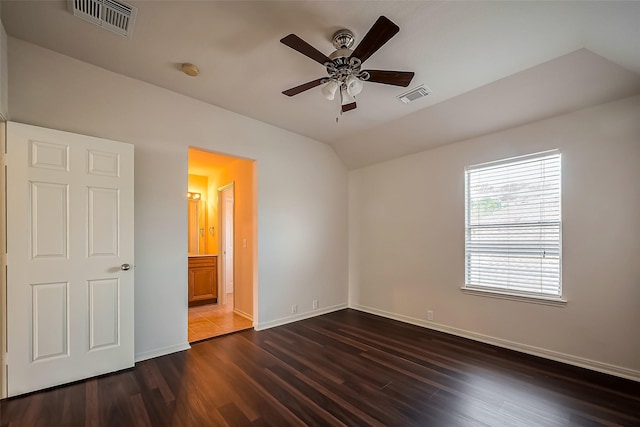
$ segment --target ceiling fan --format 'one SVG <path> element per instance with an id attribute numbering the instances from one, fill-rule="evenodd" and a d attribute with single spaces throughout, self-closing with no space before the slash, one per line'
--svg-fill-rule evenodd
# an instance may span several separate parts
<path id="1" fill-rule="evenodd" d="M 328 76 L 311 81 L 281 92 L 288 96 L 293 96 L 322 84 L 322 94 L 329 100 L 334 100 L 337 92 L 340 97 L 342 113 L 356 108 L 355 96 L 359 94 L 365 81 L 405 87 L 409 85 L 414 75 L 414 72 L 379 70 L 361 70 L 362 64 L 395 35 L 399 32 L 399 27 L 384 16 L 380 16 L 355 49 L 351 49 L 355 41 L 354 33 L 346 29 L 340 30 L 334 34 L 332 41 L 336 51 L 327 56 L 294 34 L 290 34 L 279 41 L 304 55 L 325 66 Z"/>

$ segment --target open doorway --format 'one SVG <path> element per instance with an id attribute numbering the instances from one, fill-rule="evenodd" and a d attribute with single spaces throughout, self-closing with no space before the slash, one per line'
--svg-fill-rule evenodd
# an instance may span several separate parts
<path id="1" fill-rule="evenodd" d="M 255 216 L 255 161 L 189 148 L 188 213 L 189 312 L 188 333 L 189 342 L 194 342 L 252 327 L 254 316 L 254 295 L 256 223 Z"/>

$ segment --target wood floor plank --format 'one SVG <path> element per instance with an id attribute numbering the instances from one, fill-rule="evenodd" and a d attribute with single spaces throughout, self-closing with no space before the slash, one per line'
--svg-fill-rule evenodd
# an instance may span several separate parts
<path id="1" fill-rule="evenodd" d="M 100 418 L 99 415 L 99 409 L 98 386 L 97 379 L 90 379 L 85 382 L 86 387 L 85 390 L 85 409 L 85 421 L 84 425 L 87 427 L 98 427 Z"/>
<path id="2" fill-rule="evenodd" d="M 640 426 L 640 383 L 614 377 L 347 309 L 259 332 L 248 330 L 194 344 L 191 350 L 141 362 L 133 369 L 39 392 L 0 401 L 0 427 L 103 426 L 203 427 L 214 426 L 374 426 L 563 426 Z"/>
<path id="3" fill-rule="evenodd" d="M 133 408 L 133 412 L 134 418 L 136 422 L 136 427 L 151 427 L 152 425 L 141 395 L 140 393 L 130 396 L 131 404 Z"/>

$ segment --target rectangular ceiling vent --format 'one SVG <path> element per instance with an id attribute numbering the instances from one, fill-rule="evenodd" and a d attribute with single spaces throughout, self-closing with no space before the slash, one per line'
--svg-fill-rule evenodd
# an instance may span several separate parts
<path id="1" fill-rule="evenodd" d="M 431 93 L 431 90 L 427 87 L 423 85 L 418 87 L 410 90 L 409 91 L 397 96 L 399 100 L 406 104 L 414 101 L 420 98 L 425 97 Z"/>
<path id="2" fill-rule="evenodd" d="M 133 31 L 133 27 L 137 12 L 137 8 L 120 1 L 112 0 L 68 0 L 69 7 L 72 13 L 76 16 L 87 21 L 95 24 L 120 35 L 130 37 Z"/>

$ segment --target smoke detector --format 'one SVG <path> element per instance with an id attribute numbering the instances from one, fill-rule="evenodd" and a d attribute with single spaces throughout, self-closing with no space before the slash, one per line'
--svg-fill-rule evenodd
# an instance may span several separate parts
<path id="1" fill-rule="evenodd" d="M 420 98 L 428 96 L 432 92 L 429 88 L 423 85 L 421 85 L 402 94 L 397 96 L 398 99 L 404 103 L 407 104 L 416 100 Z"/>
<path id="2" fill-rule="evenodd" d="M 131 37 L 133 31 L 133 27 L 137 13 L 137 8 L 123 2 L 114 0 L 68 0 L 69 9 L 73 15 L 120 35 L 127 37 Z"/>

